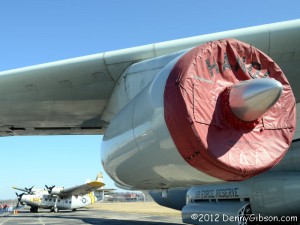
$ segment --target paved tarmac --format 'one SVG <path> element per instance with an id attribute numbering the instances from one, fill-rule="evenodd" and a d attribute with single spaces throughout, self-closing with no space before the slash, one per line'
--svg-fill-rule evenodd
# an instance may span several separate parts
<path id="1" fill-rule="evenodd" d="M 117 212 L 98 210 L 84 209 L 80 209 L 74 212 L 68 211 L 61 211 L 58 213 L 50 213 L 49 210 L 42 210 L 38 213 L 31 213 L 25 209 L 14 215 L 12 214 L 2 217 L 0 217 L 0 225 L 42 225 L 56 225 L 60 224 L 69 225 L 99 224 L 112 225 L 172 225 L 183 224 L 180 216 L 159 216 L 144 214 L 123 213 Z"/>

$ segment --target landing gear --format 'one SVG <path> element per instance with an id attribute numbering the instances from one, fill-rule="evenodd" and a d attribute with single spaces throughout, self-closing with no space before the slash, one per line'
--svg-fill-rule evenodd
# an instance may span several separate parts
<path id="1" fill-rule="evenodd" d="M 75 208 L 71 210 L 73 211 L 73 212 L 77 210 Z"/>
<path id="2" fill-rule="evenodd" d="M 51 208 L 50 211 L 56 213 L 59 211 L 57 207 L 57 204 L 59 196 L 56 196 L 56 198 L 55 202 L 54 207 Z"/>
<path id="3" fill-rule="evenodd" d="M 251 214 L 251 209 L 249 205 L 244 206 L 243 209 L 242 207 L 238 213 L 239 217 L 240 218 L 248 218 Z M 245 225 L 249 224 L 248 221 L 249 220 L 242 221 L 244 220 L 238 222 L 240 223 L 237 224 L 241 225 Z"/>
<path id="4" fill-rule="evenodd" d="M 38 207 L 31 207 L 30 210 L 30 212 L 37 213 L 38 213 Z"/>
<path id="5" fill-rule="evenodd" d="M 50 213 L 51 212 L 57 213 L 59 211 L 57 207 L 53 207 L 50 209 Z"/>

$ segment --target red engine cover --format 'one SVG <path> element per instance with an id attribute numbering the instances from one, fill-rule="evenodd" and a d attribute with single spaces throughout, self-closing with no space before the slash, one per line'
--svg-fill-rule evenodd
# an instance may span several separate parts
<path id="1" fill-rule="evenodd" d="M 270 57 L 248 44 L 232 39 L 227 39 L 219 41 L 215 41 L 196 47 L 184 55 L 176 64 L 169 75 L 166 85 L 164 96 L 165 118 L 168 128 L 176 146 L 181 155 L 190 165 L 207 174 L 225 180 L 243 180 L 258 174 L 272 167 L 281 160 L 288 149 L 293 137 L 296 118 L 295 99 L 288 81 L 279 67 Z M 274 78 L 283 85 L 283 92 L 277 103 L 261 118 L 251 124 L 240 121 L 236 127 L 231 121 L 233 115 L 226 105 L 226 95 L 221 95 L 229 87 L 241 81 L 252 79 L 263 79 L 267 77 Z"/>

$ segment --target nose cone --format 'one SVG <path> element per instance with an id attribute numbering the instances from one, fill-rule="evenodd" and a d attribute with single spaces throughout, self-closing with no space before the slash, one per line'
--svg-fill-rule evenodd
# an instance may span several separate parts
<path id="1" fill-rule="evenodd" d="M 240 119 L 244 121 L 253 121 L 259 118 L 271 108 L 277 101 L 280 97 L 283 89 L 282 84 L 274 79 L 264 78 L 266 79 L 256 79 L 244 81 L 234 85 L 231 88 L 229 96 L 229 104 L 233 113 Z"/>

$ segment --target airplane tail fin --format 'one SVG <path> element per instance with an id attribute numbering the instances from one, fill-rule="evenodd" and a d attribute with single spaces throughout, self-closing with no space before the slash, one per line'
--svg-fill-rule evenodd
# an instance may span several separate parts
<path id="1" fill-rule="evenodd" d="M 103 174 L 100 172 L 99 172 L 96 177 L 95 181 L 99 182 L 104 183 Z M 94 182 L 90 180 L 92 179 L 88 179 L 87 178 L 86 183 Z"/>
<path id="2" fill-rule="evenodd" d="M 101 173 L 98 173 L 96 177 L 96 181 L 104 183 L 103 176 L 104 175 L 100 172 Z"/>

